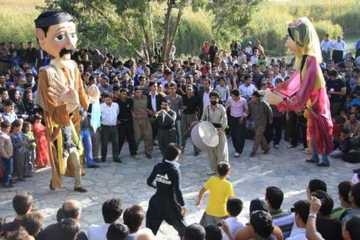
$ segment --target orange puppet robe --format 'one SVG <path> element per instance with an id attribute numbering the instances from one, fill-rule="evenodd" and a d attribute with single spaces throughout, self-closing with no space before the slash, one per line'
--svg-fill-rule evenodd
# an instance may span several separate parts
<path id="1" fill-rule="evenodd" d="M 69 64 L 65 66 L 53 59 L 48 66 L 41 68 L 39 72 L 38 89 L 38 103 L 43 108 L 45 124 L 47 131 L 47 136 L 49 144 L 50 161 L 52 169 L 52 177 L 51 181 L 52 187 L 57 188 L 62 187 L 61 175 L 65 174 L 67 164 L 66 163 L 67 159 L 63 159 L 62 147 L 63 143 L 61 131 L 56 131 L 60 128 L 73 124 L 76 131 L 79 144 L 80 132 L 80 115 L 79 110 L 80 106 L 87 110 L 89 104 L 87 95 L 85 91 L 79 70 L 76 63 L 70 60 Z M 61 99 L 49 94 L 49 88 L 52 88 L 58 84 L 65 86 L 72 86 L 76 91 L 77 95 L 73 102 L 78 104 L 73 112 L 69 112 L 69 107 L 61 101 Z M 69 175 L 76 175 L 75 173 L 69 173 Z"/>

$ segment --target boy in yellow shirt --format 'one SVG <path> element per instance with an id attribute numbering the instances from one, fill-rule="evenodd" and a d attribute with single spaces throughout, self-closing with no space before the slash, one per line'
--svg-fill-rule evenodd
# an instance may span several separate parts
<path id="1" fill-rule="evenodd" d="M 226 179 L 228 175 L 230 170 L 230 166 L 226 163 L 219 163 L 217 166 L 217 176 L 213 176 L 208 179 L 199 193 L 197 202 L 197 206 L 199 206 L 204 194 L 209 191 L 209 197 L 206 209 L 201 219 L 200 224 L 205 227 L 209 225 L 217 225 L 221 220 L 225 218 L 229 215 L 227 211 L 226 204 L 229 198 L 235 196 L 234 192 L 233 187 L 231 182 Z"/>

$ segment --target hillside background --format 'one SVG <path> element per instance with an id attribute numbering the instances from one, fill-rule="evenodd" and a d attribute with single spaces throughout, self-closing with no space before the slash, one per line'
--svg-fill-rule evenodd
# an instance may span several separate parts
<path id="1" fill-rule="evenodd" d="M 186 8 L 175 41 L 178 54 L 191 55 L 198 55 L 201 43 L 206 40 L 215 39 L 223 49 L 228 49 L 232 40 L 236 40 L 244 43 L 250 40 L 260 39 L 268 53 L 273 56 L 278 56 L 286 54 L 284 43 L 287 32 L 286 26 L 288 22 L 299 16 L 307 16 L 313 20 L 321 38 L 327 31 L 334 38 L 339 35 L 343 35 L 351 48 L 353 44 L 360 36 L 360 1 L 356 0 L 273 0 L 269 1 L 264 1 L 257 6 L 248 25 L 239 32 L 234 32 L 230 29 L 222 29 L 221 34 L 214 30 L 214 18 L 210 13 L 203 9 L 199 9 L 195 11 L 191 8 Z M 44 6 L 44 0 L 0 0 L 0 42 L 7 41 L 19 42 L 31 40 L 35 42 L 33 21 L 40 11 L 37 7 Z M 92 39 L 80 39 L 81 46 L 86 47 L 96 47 L 109 50 L 119 55 L 127 55 L 128 53 L 120 40 L 112 38 L 108 40 L 106 35 L 102 34 L 98 34 Z M 154 16 L 161 18 L 163 15 L 163 6 L 154 4 Z"/>

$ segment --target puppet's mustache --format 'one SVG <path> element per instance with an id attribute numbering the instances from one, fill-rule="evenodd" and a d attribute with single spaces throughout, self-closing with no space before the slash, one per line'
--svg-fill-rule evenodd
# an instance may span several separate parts
<path id="1" fill-rule="evenodd" d="M 72 49 L 68 49 L 65 48 L 61 49 L 61 50 L 59 54 L 61 58 L 62 57 L 67 54 L 71 54 L 75 51 Z"/>

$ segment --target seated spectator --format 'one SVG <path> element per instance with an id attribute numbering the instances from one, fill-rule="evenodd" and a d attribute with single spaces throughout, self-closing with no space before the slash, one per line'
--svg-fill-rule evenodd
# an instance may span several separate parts
<path id="1" fill-rule="evenodd" d="M 352 217 L 346 224 L 343 231 L 343 239 L 346 240 L 355 240 L 360 239 L 360 218 L 358 217 Z"/>
<path id="2" fill-rule="evenodd" d="M 15 210 L 16 216 L 14 220 L 14 223 L 19 224 L 24 217 L 32 211 L 33 203 L 33 198 L 30 194 L 26 193 L 18 193 L 20 194 L 16 194 L 12 201 L 13 209 Z"/>
<path id="3" fill-rule="evenodd" d="M 360 121 L 356 118 L 356 114 L 353 112 L 351 112 L 347 121 L 345 122 L 344 127 L 350 129 L 351 135 L 352 137 L 356 137 L 360 136 Z"/>
<path id="4" fill-rule="evenodd" d="M 243 229 L 238 232 L 235 239 L 238 240 L 263 239 L 261 240 L 280 240 L 284 239 L 280 228 L 276 226 L 273 225 L 271 216 L 268 212 L 260 210 L 252 212 L 250 218 L 250 224 L 248 225 Z"/>
<path id="5" fill-rule="evenodd" d="M 351 129 L 347 128 L 343 128 L 341 132 L 339 148 L 342 151 L 335 157 L 341 157 L 341 159 L 347 162 L 353 163 L 357 163 L 360 162 L 360 136 L 354 137 L 352 137 Z"/>
<path id="6" fill-rule="evenodd" d="M 64 203 L 61 209 L 61 220 L 54 224 L 49 225 L 42 231 L 38 234 L 37 240 L 50 240 L 48 239 L 55 240 L 82 240 L 86 239 L 86 235 L 82 232 L 80 232 L 80 226 L 81 206 L 79 202 L 75 200 L 68 200 L 64 202 Z"/>
<path id="7" fill-rule="evenodd" d="M 222 240 L 222 233 L 220 228 L 216 225 L 210 225 L 205 228 L 206 235 L 205 239 L 208 240 Z"/>
<path id="8" fill-rule="evenodd" d="M 351 188 L 351 198 L 350 196 L 351 202 L 351 208 L 347 210 L 343 219 L 342 220 L 343 225 L 345 223 L 353 217 L 356 216 L 356 217 L 360 217 L 360 183 L 355 183 Z"/>
<path id="9" fill-rule="evenodd" d="M 121 215 L 122 214 L 121 203 L 120 199 L 112 199 L 105 201 L 102 206 L 102 213 L 105 224 L 99 225 L 92 225 L 88 228 L 87 232 L 87 236 L 89 240 L 101 240 L 105 239 L 109 227 L 112 223 L 116 222 Z"/>
<path id="10" fill-rule="evenodd" d="M 294 223 L 294 215 L 289 212 L 287 212 L 281 209 L 281 206 L 283 202 L 284 196 L 284 195 L 281 189 L 277 187 L 273 186 L 266 188 L 266 190 L 265 199 L 269 208 L 269 212 L 271 215 L 273 220 L 273 224 L 277 226 L 279 226 L 283 233 L 284 237 L 285 238 L 289 237 L 291 232 L 292 227 Z"/>
<path id="11" fill-rule="evenodd" d="M 205 240 L 206 234 L 204 227 L 202 225 L 195 223 L 186 227 L 185 230 L 183 238 L 183 240 Z"/>
<path id="12" fill-rule="evenodd" d="M 146 228 L 141 228 L 143 229 L 138 230 L 137 234 L 135 238 L 135 240 L 156 240 L 156 238 L 152 231 L 150 229 Z"/>
<path id="13" fill-rule="evenodd" d="M 319 190 L 312 194 L 321 201 L 321 206 L 319 210 L 319 213 L 317 218 L 316 225 L 318 231 L 325 239 L 330 240 L 341 240 L 342 238 L 342 234 L 341 223 L 338 221 L 330 218 L 331 213 L 333 209 L 334 203 L 332 199 L 326 192 Z"/>
<path id="14" fill-rule="evenodd" d="M 309 202 L 301 200 L 294 203 L 294 207 L 290 210 L 295 214 L 295 220 L 296 228 L 294 228 L 291 232 L 290 237 L 286 239 L 288 240 L 302 240 L 306 239 L 306 224 L 308 219 L 310 206 Z"/>
<path id="15" fill-rule="evenodd" d="M 258 199 L 254 199 L 250 201 L 249 211 L 250 215 L 254 212 L 259 210 L 269 212 L 269 210 L 267 204 L 266 205 L 265 201 Z"/>
<path id="16" fill-rule="evenodd" d="M 319 179 L 313 179 L 309 181 L 307 189 L 306 188 L 307 192 L 308 199 L 311 199 L 311 195 L 318 190 L 323 190 L 321 191 L 327 192 L 327 186 L 325 182 Z"/>
<path id="17" fill-rule="evenodd" d="M 224 234 L 223 237 L 224 240 L 227 239 L 234 239 L 238 231 L 244 228 L 244 226 L 245 222 L 243 222 L 239 221 L 238 216 L 241 212 L 243 208 L 243 203 L 240 199 L 236 198 L 230 198 L 227 202 L 227 210 L 229 214 L 229 215 L 222 223 L 222 224 L 226 224 L 228 229 L 229 229 L 229 232 Z M 227 236 L 230 235 L 230 237 Z"/>
<path id="18" fill-rule="evenodd" d="M 331 217 L 333 219 L 339 220 L 341 221 L 345 214 L 347 209 L 351 208 L 351 204 L 350 195 L 349 196 L 351 189 L 351 182 L 349 181 L 342 181 L 338 186 L 338 192 L 340 203 L 341 206 L 333 210 Z"/>
<path id="19" fill-rule="evenodd" d="M 25 228 L 21 227 L 19 227 L 14 231 L 6 235 L 6 240 L 35 240 L 35 238 L 28 233 Z"/>
<path id="20" fill-rule="evenodd" d="M 129 230 L 128 240 L 133 240 L 135 239 L 140 228 L 143 222 L 145 214 L 144 210 L 141 206 L 137 205 L 133 205 L 132 207 L 125 209 L 123 216 L 123 219 L 125 226 L 126 224 Z"/>
<path id="21" fill-rule="evenodd" d="M 24 227 L 29 234 L 30 235 L 36 238 L 41 230 L 42 230 L 44 219 L 44 218 L 41 213 L 36 212 L 32 212 L 24 216 L 20 222 L 20 225 Z"/>
<path id="22" fill-rule="evenodd" d="M 112 223 L 109 227 L 107 232 L 106 235 L 106 239 L 109 240 L 126 240 L 128 236 L 129 232 L 129 231 L 126 225 L 117 223 Z"/>

